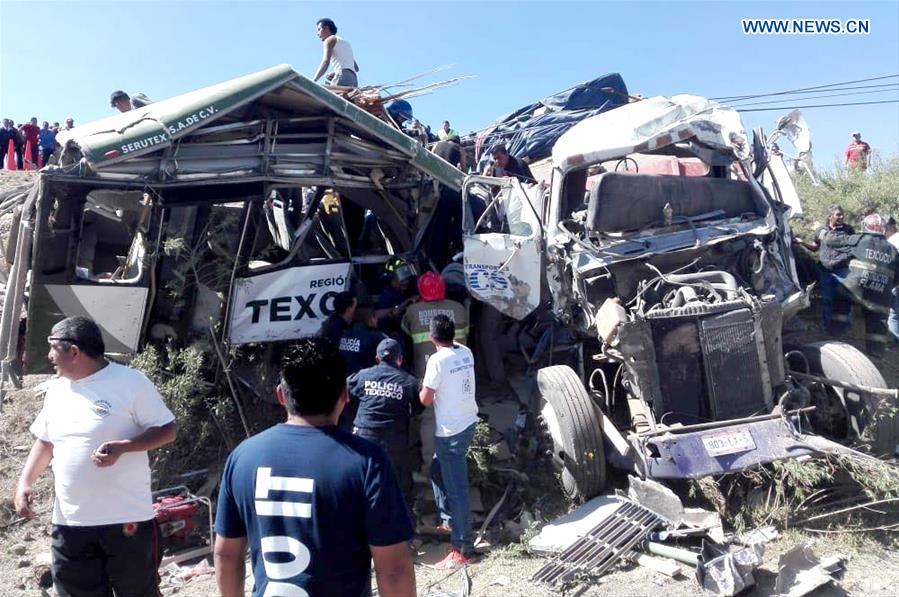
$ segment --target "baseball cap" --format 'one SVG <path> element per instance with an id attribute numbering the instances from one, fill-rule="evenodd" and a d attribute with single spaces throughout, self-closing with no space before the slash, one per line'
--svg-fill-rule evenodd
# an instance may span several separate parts
<path id="1" fill-rule="evenodd" d="M 377 357 L 382 360 L 388 360 L 392 362 L 403 355 L 402 347 L 399 342 L 392 338 L 386 338 L 379 343 L 376 350 Z"/>

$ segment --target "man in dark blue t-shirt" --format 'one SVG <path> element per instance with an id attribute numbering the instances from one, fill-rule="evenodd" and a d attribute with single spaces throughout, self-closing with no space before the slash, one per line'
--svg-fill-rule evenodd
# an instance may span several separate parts
<path id="1" fill-rule="evenodd" d="M 287 421 L 242 442 L 229 457 L 222 476 L 216 518 L 215 569 L 219 592 L 226 597 L 243 595 L 244 557 L 249 543 L 255 579 L 254 595 L 337 597 L 371 595 L 371 561 L 373 560 L 380 595 L 415 596 L 415 577 L 407 541 L 413 537 L 413 529 L 388 458 L 380 447 L 336 428 L 336 421 L 347 400 L 344 365 L 334 345 L 322 338 L 313 338 L 301 341 L 286 355 L 276 398 L 287 409 Z"/>
<path id="2" fill-rule="evenodd" d="M 377 348 L 378 364 L 350 376 L 347 383 L 350 399 L 358 405 L 354 423 L 356 435 L 374 442 L 385 450 L 396 472 L 407 505 L 411 510 L 413 489 L 411 454 L 409 442 L 410 417 L 421 413 L 423 408 L 418 399 L 420 384 L 418 379 L 401 369 L 403 358 L 401 345 L 394 339 L 388 338 L 381 341 Z"/>

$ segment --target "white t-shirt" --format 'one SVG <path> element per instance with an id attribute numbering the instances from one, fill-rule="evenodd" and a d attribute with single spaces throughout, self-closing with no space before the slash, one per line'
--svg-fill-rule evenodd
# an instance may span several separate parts
<path id="1" fill-rule="evenodd" d="M 149 428 L 173 422 L 174 418 L 151 381 L 138 371 L 115 363 L 110 364 L 88 377 L 75 381 L 64 378 L 56 378 L 50 382 L 41 411 L 29 430 L 38 438 L 53 443 L 53 467 L 55 487 L 54 524 L 72 526 L 88 526 L 145 521 L 153 518 L 148 457 L 146 452 L 130 452 L 121 455 L 113 466 L 100 468 L 91 461 L 90 456 L 103 442 L 133 438 Z"/>
<path id="2" fill-rule="evenodd" d="M 462 432 L 477 420 L 478 409 L 475 396 L 474 360 L 471 349 L 457 343 L 452 347 L 442 347 L 428 359 L 422 385 L 436 392 L 434 403 L 437 437 L 449 437 Z"/>
<path id="3" fill-rule="evenodd" d="M 334 73 L 339 76 L 343 70 L 350 70 L 355 72 L 355 64 L 354 55 L 351 46 L 346 40 L 339 36 L 335 35 L 336 41 L 332 49 L 330 61 L 330 65 Z"/>

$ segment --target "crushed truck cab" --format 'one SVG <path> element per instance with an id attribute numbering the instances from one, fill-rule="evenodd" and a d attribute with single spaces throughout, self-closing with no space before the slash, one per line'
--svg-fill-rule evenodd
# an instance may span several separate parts
<path id="1" fill-rule="evenodd" d="M 552 150 L 549 179 L 531 186 L 512 179 L 467 178 L 463 185 L 464 265 L 471 294 L 517 321 L 537 317 L 542 310 L 551 314 L 556 351 L 566 335 L 571 350 L 568 364 L 542 368 L 537 376 L 543 416 L 567 493 L 587 499 L 603 489 L 606 462 L 654 478 L 693 478 L 736 471 L 763 463 L 817 452 L 828 444 L 806 442 L 810 421 L 824 425 L 820 392 L 791 375 L 791 367 L 809 372 L 809 361 L 784 357 L 783 323 L 809 304 L 796 272 L 784 193 L 793 186 L 780 170 L 770 170 L 763 134 L 748 138 L 737 113 L 703 98 L 685 95 L 640 100 L 579 122 L 558 139 Z"/>

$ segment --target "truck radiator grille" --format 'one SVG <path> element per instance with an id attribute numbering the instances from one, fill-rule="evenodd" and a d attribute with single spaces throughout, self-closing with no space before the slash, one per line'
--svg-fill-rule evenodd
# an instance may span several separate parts
<path id="1" fill-rule="evenodd" d="M 737 418 L 768 412 L 761 382 L 763 378 L 761 367 L 766 365 L 760 362 L 758 344 L 753 332 L 754 328 L 752 312 L 748 309 L 740 309 L 704 318 L 700 322 L 700 342 L 702 348 L 709 406 L 714 420 Z"/>

